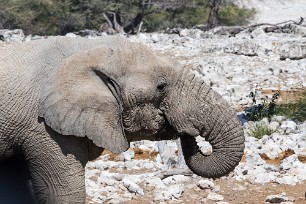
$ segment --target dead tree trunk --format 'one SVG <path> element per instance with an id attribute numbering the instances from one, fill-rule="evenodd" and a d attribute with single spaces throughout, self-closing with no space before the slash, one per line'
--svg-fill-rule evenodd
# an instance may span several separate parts
<path id="1" fill-rule="evenodd" d="M 104 17 L 108 25 L 110 34 L 111 33 L 118 33 L 123 34 L 130 33 L 134 33 L 134 29 L 141 23 L 143 18 L 145 14 L 144 11 L 140 12 L 131 20 L 131 21 L 127 26 L 123 26 L 123 24 L 121 20 L 120 14 L 113 12 L 109 12 L 103 13 L 103 17 Z"/>
<path id="2" fill-rule="evenodd" d="M 210 29 L 211 29 L 217 26 L 218 24 L 218 17 L 219 9 L 221 2 L 221 0 L 210 0 L 210 11 L 208 19 L 207 28 Z"/>
<path id="3" fill-rule="evenodd" d="M 111 33 L 113 32 L 122 34 L 126 33 L 124 31 L 124 29 L 122 25 L 120 15 L 116 13 L 112 12 L 105 12 L 107 13 L 103 13 L 103 17 L 104 17 L 107 23 Z"/>

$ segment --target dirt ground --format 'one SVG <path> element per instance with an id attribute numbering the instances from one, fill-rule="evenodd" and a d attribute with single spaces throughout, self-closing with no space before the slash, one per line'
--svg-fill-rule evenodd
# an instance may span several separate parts
<path id="1" fill-rule="evenodd" d="M 213 183 L 220 186 L 220 192 L 217 193 L 224 196 L 224 201 L 233 204 L 256 204 L 265 203 L 265 200 L 268 195 L 272 195 L 279 194 L 285 192 L 287 197 L 293 197 L 295 204 L 306 204 L 306 182 L 294 186 L 288 185 L 282 185 L 274 183 L 264 184 L 265 185 L 253 184 L 247 183 L 234 180 L 224 180 L 218 179 Z M 200 203 L 215 204 L 216 202 L 205 199 L 208 194 L 208 192 L 199 188 L 195 188 L 193 189 L 189 189 L 184 192 L 179 200 L 175 201 L 167 201 L 164 203 L 183 203 L 196 204 Z M 136 197 L 138 198 L 124 203 L 131 204 L 143 204 L 160 203 L 158 202 L 153 202 L 153 195 L 151 195 L 151 192 L 147 192 L 144 197 Z"/>
<path id="2" fill-rule="evenodd" d="M 286 197 L 292 197 L 295 204 L 306 204 L 306 181 L 296 185 L 286 185 L 274 183 L 260 184 L 253 184 L 247 181 L 239 181 L 228 177 L 228 178 L 218 179 L 214 180 L 215 187 L 219 185 L 220 191 L 216 192 L 224 197 L 224 201 L 233 204 L 254 204 L 265 203 L 265 200 L 268 195 L 274 195 L 284 193 L 286 193 Z M 185 189 L 181 197 L 176 200 L 166 201 L 164 203 L 180 203 L 199 204 L 197 203 L 215 204 L 216 202 L 207 199 L 207 196 L 210 191 L 201 189 L 196 185 L 197 181 L 193 179 L 192 181 L 184 183 Z M 144 196 L 136 196 L 132 199 L 134 200 L 123 202 L 129 204 L 156 204 L 161 202 L 159 201 L 154 201 L 154 187 L 151 187 L 140 184 L 138 185 L 144 190 L 145 194 Z M 144 151 L 138 148 L 134 148 L 135 154 L 134 159 L 148 159 L 153 160 L 156 158 L 157 152 L 152 152 Z M 264 155 L 260 156 L 268 163 L 276 165 L 280 163 L 285 158 L 293 154 L 292 150 L 288 150 L 279 155 L 275 160 L 270 160 Z M 151 171 L 149 170 L 127 170 L 125 169 L 119 173 L 130 174 L 139 174 Z M 102 155 L 109 154 L 110 156 L 109 160 L 115 160 L 120 159 L 118 156 L 106 150 Z M 116 169 L 109 169 L 110 172 L 116 172 Z M 301 162 L 306 162 L 305 158 L 301 158 Z M 244 162 L 245 158 L 243 158 L 241 162 Z"/>

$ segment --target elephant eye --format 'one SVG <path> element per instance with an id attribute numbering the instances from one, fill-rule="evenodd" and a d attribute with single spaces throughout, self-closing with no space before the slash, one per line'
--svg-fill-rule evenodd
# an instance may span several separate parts
<path id="1" fill-rule="evenodd" d="M 164 91 L 167 84 L 165 79 L 160 79 L 157 83 L 157 90 L 161 92 Z"/>

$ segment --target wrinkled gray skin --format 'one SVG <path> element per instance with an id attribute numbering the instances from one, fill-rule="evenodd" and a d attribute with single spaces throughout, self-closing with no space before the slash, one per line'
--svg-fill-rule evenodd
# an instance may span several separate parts
<path id="1" fill-rule="evenodd" d="M 147 47 L 137 43 L 131 43 L 124 39 L 116 37 L 91 40 L 76 38 L 55 37 L 50 39 L 0 47 L 0 161 L 12 155 L 22 154 L 29 170 L 36 197 L 39 203 L 83 203 L 85 199 L 84 168 L 87 161 L 97 158 L 105 148 L 117 153 L 123 152 L 129 148 L 129 142 L 142 139 L 159 140 L 173 139 L 180 136 L 185 160 L 190 169 L 199 175 L 212 178 L 220 177 L 232 171 L 239 162 L 243 154 L 244 146 L 244 138 L 243 133 L 234 113 L 223 99 L 209 87 L 205 85 L 202 78 L 168 58 L 156 54 Z M 194 140 L 197 135 L 205 137 L 213 146 L 213 153 L 209 156 L 203 156 Z"/>

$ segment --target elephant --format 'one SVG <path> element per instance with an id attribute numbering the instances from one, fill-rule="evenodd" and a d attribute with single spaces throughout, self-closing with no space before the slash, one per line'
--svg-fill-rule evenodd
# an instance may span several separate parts
<path id="1" fill-rule="evenodd" d="M 117 154 L 128 150 L 130 141 L 149 140 L 168 140 L 180 138 L 184 157 L 187 165 L 194 173 L 207 178 L 217 178 L 228 174 L 239 164 L 244 152 L 244 136 L 243 131 L 234 111 L 224 99 L 210 87 L 206 85 L 202 76 L 171 58 L 155 51 L 143 44 L 129 41 L 126 37 L 102 37 L 94 39 L 63 37 L 59 36 L 17 44 L 11 44 L 0 47 L 0 161 L 13 157 L 22 158 L 26 165 L 38 203 L 84 203 L 86 198 L 84 176 L 86 163 L 99 157 L 105 148 Z M 213 153 L 208 156 L 201 153 L 195 139 L 196 136 L 202 136 L 212 145 Z"/>

